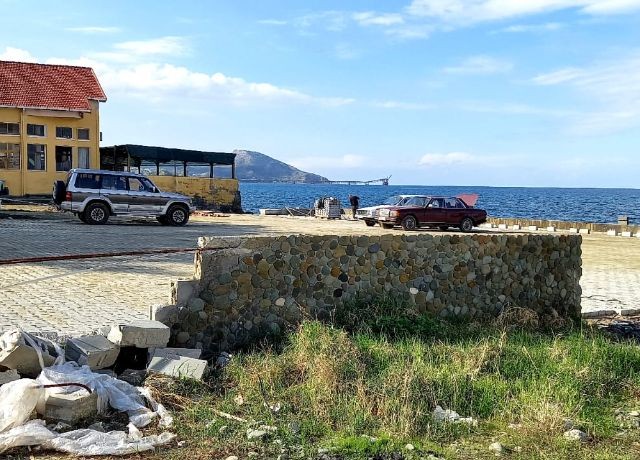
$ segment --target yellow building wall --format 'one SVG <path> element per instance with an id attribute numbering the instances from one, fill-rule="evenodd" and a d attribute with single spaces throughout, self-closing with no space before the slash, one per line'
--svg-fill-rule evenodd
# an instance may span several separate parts
<path id="1" fill-rule="evenodd" d="M 78 147 L 89 147 L 89 159 L 91 168 L 99 168 L 99 102 L 90 100 L 92 112 L 72 112 L 26 109 L 6 108 L 0 108 L 0 122 L 20 123 L 20 135 L 0 135 L 0 143 L 19 143 L 21 156 L 20 170 L 14 170 L 0 169 L 0 180 L 4 181 L 12 196 L 37 195 L 46 195 L 51 194 L 54 181 L 66 179 L 67 171 L 56 171 L 56 163 L 55 146 L 67 146 L 72 148 L 72 168 L 78 167 Z M 45 170 L 28 170 L 27 149 L 28 144 L 39 144 L 46 145 L 46 161 Z M 27 124 L 45 125 L 45 136 L 27 136 Z M 56 127 L 70 127 L 73 131 L 72 139 L 56 139 Z M 77 128 L 88 128 L 90 140 L 77 140 Z"/>
<path id="2" fill-rule="evenodd" d="M 197 177 L 171 176 L 148 176 L 161 190 L 179 193 L 195 198 L 196 202 L 202 201 L 205 207 L 212 206 L 221 207 L 234 207 L 239 193 L 239 184 L 237 179 L 217 179 Z"/>

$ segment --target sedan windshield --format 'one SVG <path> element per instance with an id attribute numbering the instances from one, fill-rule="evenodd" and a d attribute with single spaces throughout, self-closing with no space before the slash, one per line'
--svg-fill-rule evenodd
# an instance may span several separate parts
<path id="1" fill-rule="evenodd" d="M 383 203 L 385 205 L 396 205 L 400 203 L 403 199 L 401 196 L 398 195 L 387 198 Z"/>

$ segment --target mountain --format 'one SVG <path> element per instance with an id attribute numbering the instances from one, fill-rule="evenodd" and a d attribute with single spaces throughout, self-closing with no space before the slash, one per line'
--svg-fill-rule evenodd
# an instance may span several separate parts
<path id="1" fill-rule="evenodd" d="M 259 152 L 243 150 L 233 150 L 236 155 L 236 176 L 240 181 L 279 182 L 315 183 L 327 181 L 325 177 L 303 171 Z"/>

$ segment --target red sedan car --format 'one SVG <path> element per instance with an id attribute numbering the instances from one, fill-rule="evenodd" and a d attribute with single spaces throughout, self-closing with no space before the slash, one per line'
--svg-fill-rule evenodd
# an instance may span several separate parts
<path id="1" fill-rule="evenodd" d="M 421 227 L 437 227 L 443 230 L 453 227 L 457 227 L 464 232 L 470 232 L 473 227 L 486 222 L 487 214 L 485 210 L 479 209 L 473 207 L 478 197 L 477 195 L 463 195 L 456 197 L 416 197 L 403 205 L 378 210 L 377 220 L 383 228 L 392 228 L 399 225 L 406 230 L 415 230 Z"/>

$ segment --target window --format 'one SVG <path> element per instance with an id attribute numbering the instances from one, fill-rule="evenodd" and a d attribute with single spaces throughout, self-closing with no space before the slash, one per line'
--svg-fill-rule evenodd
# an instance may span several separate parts
<path id="1" fill-rule="evenodd" d="M 101 188 L 104 189 L 116 190 L 120 190 L 127 191 L 127 182 L 125 177 L 115 175 L 105 174 L 102 179 L 102 184 Z"/>
<path id="2" fill-rule="evenodd" d="M 150 192 L 154 192 L 154 186 L 149 180 L 144 178 L 140 178 L 130 177 L 129 180 L 129 190 L 131 191 Z"/>
<path id="3" fill-rule="evenodd" d="M 20 144 L 0 143 L 0 169 L 9 169 L 20 170 Z"/>
<path id="4" fill-rule="evenodd" d="M 46 170 L 46 145 L 36 144 L 27 144 L 27 150 L 28 170 L 39 170 L 43 171 Z"/>
<path id="5" fill-rule="evenodd" d="M 89 129 L 87 128 L 78 128 L 77 131 L 77 139 L 80 140 L 90 140 L 89 131 Z"/>
<path id="6" fill-rule="evenodd" d="M 19 123 L 0 122 L 0 135 L 4 134 L 5 135 L 18 135 L 20 134 Z"/>
<path id="7" fill-rule="evenodd" d="M 72 167 L 72 148 L 63 146 L 55 146 L 56 164 L 56 171 L 69 171 Z"/>
<path id="8" fill-rule="evenodd" d="M 27 135 L 31 136 L 35 136 L 44 137 L 45 135 L 45 125 L 29 124 L 27 126 Z"/>
<path id="9" fill-rule="evenodd" d="M 79 147 L 78 150 L 78 168 L 84 168 L 86 169 L 90 168 L 90 160 L 89 156 L 90 150 L 88 147 Z"/>
<path id="10" fill-rule="evenodd" d="M 71 139 L 73 138 L 72 133 L 72 128 L 70 127 L 56 127 L 56 138 L 60 138 Z"/>
<path id="11" fill-rule="evenodd" d="M 79 188 L 92 189 L 100 189 L 101 176 L 99 174 L 83 173 L 79 173 L 76 177 L 75 183 L 75 187 Z"/>

